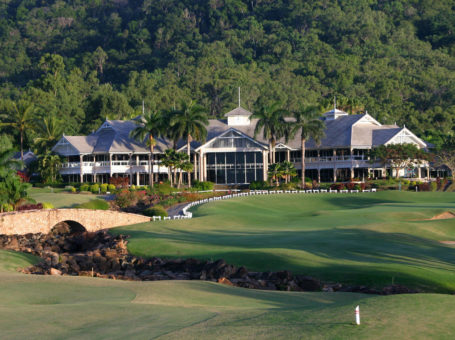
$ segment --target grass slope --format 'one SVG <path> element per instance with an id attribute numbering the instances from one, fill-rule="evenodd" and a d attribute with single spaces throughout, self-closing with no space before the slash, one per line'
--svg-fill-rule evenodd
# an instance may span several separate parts
<path id="1" fill-rule="evenodd" d="M 228 339 L 249 339 L 253 338 L 276 339 L 366 339 L 370 338 L 381 339 L 399 338 L 404 339 L 445 339 L 455 332 L 455 325 L 452 321 L 451 312 L 455 307 L 455 296 L 427 294 L 392 296 L 388 297 L 345 293 L 302 293 L 258 291 L 225 286 L 214 283 L 193 281 L 129 282 L 80 277 L 60 277 L 24 275 L 10 271 L 13 267 L 25 265 L 32 262 L 34 258 L 0 250 L 0 326 L 2 339 L 32 338 L 47 339 L 122 339 L 126 338 L 143 339 L 198 339 L 205 338 Z M 361 307 L 362 326 L 353 326 L 354 308 L 358 303 Z"/>
<path id="2" fill-rule="evenodd" d="M 30 197 L 34 199 L 37 203 L 42 202 L 49 202 L 53 204 L 55 208 L 70 208 L 75 206 L 81 204 L 87 203 L 97 198 L 102 199 L 102 196 L 93 195 L 89 194 L 74 194 L 68 193 L 60 189 L 36 188 L 30 188 L 29 193 Z"/>
<path id="3" fill-rule="evenodd" d="M 455 240 L 455 220 L 428 220 L 443 211 L 455 211 L 455 193 L 443 193 L 381 192 L 368 194 L 338 194 L 257 196 L 210 203 L 196 208 L 195 218 L 191 220 L 156 222 L 112 229 L 113 233 L 131 234 L 129 250 L 139 256 L 192 257 L 207 259 L 224 259 L 229 263 L 246 266 L 251 270 L 281 270 L 286 269 L 332 281 L 379 286 L 395 283 L 441 292 L 455 292 L 455 253 L 453 247 L 438 242 L 444 240 Z"/>

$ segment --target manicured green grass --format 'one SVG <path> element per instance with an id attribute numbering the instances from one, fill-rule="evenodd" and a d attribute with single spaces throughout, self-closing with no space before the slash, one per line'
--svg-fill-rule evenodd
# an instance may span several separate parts
<path id="1" fill-rule="evenodd" d="M 455 292 L 455 248 L 439 241 L 455 240 L 455 220 L 427 220 L 444 211 L 455 211 L 455 193 L 430 193 L 388 192 L 366 194 L 304 194 L 245 197 L 211 203 L 197 207 L 193 219 L 149 223 L 112 229 L 112 233 L 122 233 L 131 235 L 128 247 L 131 252 L 139 256 L 192 257 L 207 259 L 224 259 L 229 263 L 246 266 L 251 270 L 281 270 L 286 269 L 327 280 L 357 285 L 382 286 L 394 283 L 434 292 Z"/>
<path id="2" fill-rule="evenodd" d="M 34 199 L 37 203 L 42 202 L 49 202 L 53 204 L 55 208 L 70 208 L 76 205 L 86 203 L 97 198 L 102 199 L 102 196 L 100 196 L 89 194 L 74 194 L 63 191 L 63 189 L 32 188 L 28 190 L 30 197 Z"/>
<path id="3" fill-rule="evenodd" d="M 409 339 L 449 339 L 455 332 L 455 325 L 452 319 L 455 297 L 450 295 L 428 294 L 380 296 L 344 293 L 305 293 L 258 291 L 226 286 L 210 282 L 186 281 L 130 282 L 81 277 L 62 277 L 25 275 L 11 271 L 14 267 L 27 265 L 33 258 L 0 250 L 0 326 L 2 339 L 34 338 L 38 339 L 153 339 L 254 339 L 388 339 L 392 338 Z M 354 307 L 360 304 L 362 321 L 362 326 L 354 326 Z"/>
<path id="4" fill-rule="evenodd" d="M 83 209 L 105 210 L 109 210 L 109 206 L 108 202 L 102 199 L 96 199 L 88 202 L 82 203 L 75 206 L 74 207 L 74 208 Z"/>

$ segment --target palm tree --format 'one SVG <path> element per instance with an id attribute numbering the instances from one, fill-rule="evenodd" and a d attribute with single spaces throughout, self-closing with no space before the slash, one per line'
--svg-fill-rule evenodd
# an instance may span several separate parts
<path id="1" fill-rule="evenodd" d="M 19 168 L 23 163 L 20 161 L 16 160 L 12 158 L 14 152 L 11 148 L 10 150 L 7 150 L 0 152 L 0 178 L 2 178 L 6 176 L 8 172 L 12 171 L 15 168 Z"/>
<path id="2" fill-rule="evenodd" d="M 181 166 L 182 171 L 187 172 L 188 174 L 188 187 L 191 187 L 191 177 L 190 175 L 192 171 L 193 173 L 194 167 L 193 163 L 190 162 L 192 161 L 185 161 Z"/>
<path id="3" fill-rule="evenodd" d="M 279 178 L 283 177 L 282 176 L 282 169 L 281 164 L 277 163 L 272 163 L 274 164 L 270 164 L 268 168 L 268 177 L 270 178 L 271 182 L 272 185 L 273 181 L 274 179 L 277 187 L 279 184 Z"/>
<path id="4" fill-rule="evenodd" d="M 296 175 L 297 173 L 295 168 L 292 162 L 286 161 L 282 161 L 284 162 L 280 163 L 281 168 L 281 172 L 286 184 L 290 181 L 291 177 L 297 176 Z"/>
<path id="5" fill-rule="evenodd" d="M 302 189 L 305 185 L 305 143 L 308 139 L 312 138 L 316 144 L 320 144 L 321 140 L 324 136 L 324 132 L 325 126 L 323 122 L 320 118 L 320 111 L 318 107 L 314 106 L 310 106 L 303 108 L 299 112 L 294 112 L 294 116 L 296 120 L 293 126 L 293 135 L 300 130 L 301 138 L 301 163 L 302 173 L 301 175 Z"/>
<path id="6" fill-rule="evenodd" d="M 171 111 L 170 124 L 174 137 L 184 138 L 186 141 L 188 158 L 190 158 L 190 144 L 192 140 L 205 141 L 207 135 L 207 131 L 206 127 L 209 123 L 205 109 L 192 101 L 187 102 L 181 101 L 180 109 Z M 188 172 L 188 177 L 191 175 Z"/>
<path id="7" fill-rule="evenodd" d="M 181 152 L 177 152 L 176 154 L 175 152 L 175 170 L 179 169 L 179 177 L 177 185 L 177 188 L 181 188 L 180 187 L 182 183 L 182 176 L 183 168 L 185 167 L 185 163 L 188 163 L 189 161 L 189 156 L 185 153 Z M 188 176 L 189 178 L 189 173 Z"/>
<path id="8" fill-rule="evenodd" d="M 33 114 L 35 110 L 33 104 L 23 100 L 17 102 L 10 102 L 8 112 L 9 110 L 9 115 L 2 115 L 1 118 L 6 118 L 6 122 L 0 123 L 0 127 L 11 127 L 20 133 L 20 145 L 21 159 L 23 162 L 23 143 L 25 132 L 30 129 L 34 128 L 34 119 Z"/>
<path id="9" fill-rule="evenodd" d="M 48 152 L 38 158 L 38 168 L 41 175 L 45 183 L 55 183 L 59 175 L 59 169 L 62 163 L 59 155 L 53 154 Z"/>
<path id="10" fill-rule="evenodd" d="M 254 138 L 260 133 L 262 128 L 263 138 L 269 141 L 269 145 L 270 163 L 275 163 L 275 145 L 277 140 L 285 135 L 286 123 L 284 119 L 286 115 L 287 111 L 280 108 L 280 103 L 276 102 L 270 106 L 264 106 L 253 116 L 259 119 L 256 125 L 254 133 Z"/>
<path id="11" fill-rule="evenodd" d="M 172 174 L 175 167 L 177 163 L 176 160 L 176 156 L 177 152 L 173 149 L 166 149 L 165 152 L 164 156 L 161 161 L 163 165 L 167 167 L 168 169 L 168 176 L 170 183 L 171 186 L 173 186 L 173 179 Z"/>
<path id="12" fill-rule="evenodd" d="M 153 177 L 154 175 L 153 167 L 154 159 L 154 148 L 156 145 L 156 138 L 162 134 L 163 124 L 162 116 L 160 112 L 154 111 L 143 114 L 136 123 L 137 127 L 130 132 L 130 136 L 138 141 L 142 142 L 148 137 L 146 144 L 150 147 L 151 157 L 151 163 L 149 167 L 149 183 L 152 188 L 154 185 Z"/>
<path id="13" fill-rule="evenodd" d="M 54 146 L 60 138 L 63 132 L 63 122 L 54 115 L 50 115 L 40 120 L 36 120 L 36 131 L 39 137 L 36 137 L 34 140 L 35 145 L 44 153 L 50 150 L 52 146 Z"/>

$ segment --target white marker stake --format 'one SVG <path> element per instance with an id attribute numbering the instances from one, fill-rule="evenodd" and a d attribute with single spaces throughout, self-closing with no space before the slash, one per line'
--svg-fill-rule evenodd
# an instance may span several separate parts
<path id="1" fill-rule="evenodd" d="M 355 309 L 356 323 L 358 325 L 360 325 L 360 310 L 358 305 Z"/>

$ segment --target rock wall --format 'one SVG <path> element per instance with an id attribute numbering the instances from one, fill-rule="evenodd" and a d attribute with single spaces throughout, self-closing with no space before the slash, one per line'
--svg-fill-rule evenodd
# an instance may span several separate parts
<path id="1" fill-rule="evenodd" d="M 64 221 L 73 221 L 79 223 L 88 231 L 93 232 L 98 230 L 120 226 L 149 222 L 150 218 L 142 215 L 106 210 L 76 209 L 51 209 L 49 210 L 33 210 L 18 212 L 13 212 L 0 214 L 0 234 L 10 235 L 17 234 L 40 233 L 47 234 L 57 224 Z"/>

